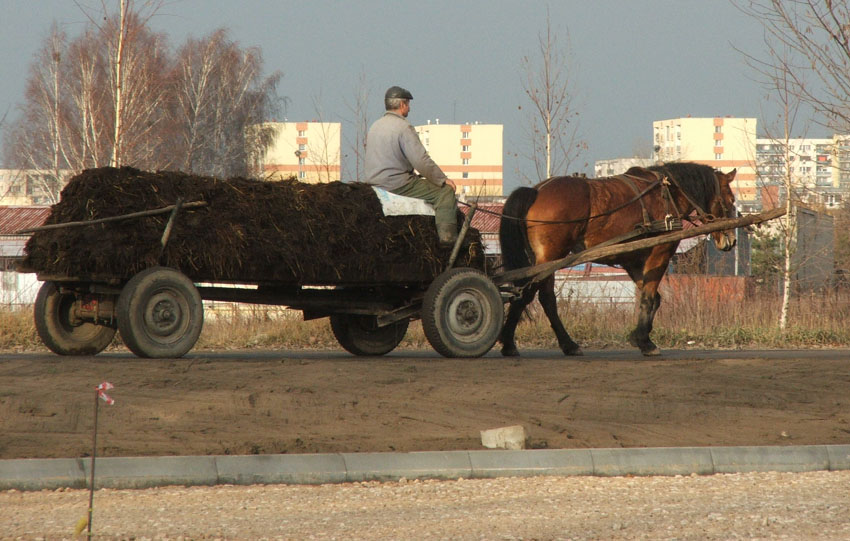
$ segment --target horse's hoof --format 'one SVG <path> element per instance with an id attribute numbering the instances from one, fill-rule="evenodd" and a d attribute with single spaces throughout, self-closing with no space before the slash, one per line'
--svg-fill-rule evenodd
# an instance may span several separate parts
<path id="1" fill-rule="evenodd" d="M 501 350 L 502 356 L 507 357 L 519 357 L 520 355 L 518 349 L 514 346 L 504 346 Z"/>
<path id="2" fill-rule="evenodd" d="M 661 355 L 661 351 L 658 347 L 654 347 L 649 349 L 643 350 L 641 352 L 643 355 L 648 357 L 659 356 Z"/>
<path id="3" fill-rule="evenodd" d="M 583 352 L 580 346 L 576 345 L 575 346 L 562 349 L 565 356 L 583 356 Z"/>

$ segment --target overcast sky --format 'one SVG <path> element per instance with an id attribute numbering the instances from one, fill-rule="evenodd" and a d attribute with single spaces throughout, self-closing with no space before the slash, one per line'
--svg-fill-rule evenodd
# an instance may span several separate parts
<path id="1" fill-rule="evenodd" d="M 381 113 L 383 90 L 396 83 L 412 91 L 415 98 L 409 119 L 416 125 L 439 118 L 441 122 L 504 123 L 505 183 L 508 190 L 518 184 L 516 169 L 528 167 L 512 155 L 528 147 L 521 120 L 528 102 L 522 91 L 521 58 L 538 53 L 538 34 L 545 30 L 548 4 L 553 28 L 562 44 L 569 38 L 573 60 L 574 91 L 581 136 L 589 148 L 571 170 L 591 173 L 594 160 L 630 156 L 651 146 L 651 121 L 686 116 L 756 116 L 763 125 L 765 94 L 734 47 L 758 56 L 763 48 L 761 24 L 741 14 L 729 0 L 565 0 L 546 2 L 531 0 L 372 0 L 350 1 L 318 0 L 168 0 L 150 22 L 155 30 L 166 33 L 175 48 L 188 36 L 201 37 L 223 26 L 242 47 L 261 47 L 267 73 L 283 72 L 279 94 L 289 99 L 285 115 L 290 121 L 316 118 L 314 103 L 320 103 L 325 119 L 344 122 L 344 137 L 353 116 L 346 104 L 353 101 L 361 72 L 371 90 L 372 118 Z M 34 55 L 56 20 L 71 37 L 78 35 L 87 21 L 77 4 L 99 10 L 100 0 L 0 0 L 0 116 L 7 111 L 12 118 L 23 98 L 25 79 Z M 118 0 L 103 0 L 110 9 L 117 9 Z"/>

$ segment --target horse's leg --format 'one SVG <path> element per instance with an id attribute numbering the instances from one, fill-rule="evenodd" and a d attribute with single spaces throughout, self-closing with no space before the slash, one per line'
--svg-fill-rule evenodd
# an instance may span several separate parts
<path id="1" fill-rule="evenodd" d="M 638 321 L 636 327 L 629 336 L 629 343 L 639 348 L 643 355 L 648 356 L 656 356 L 661 354 L 661 352 L 651 339 L 649 335 L 652 330 L 654 317 L 661 303 L 661 296 L 657 292 L 656 288 L 644 287 L 640 295 L 639 306 Z"/>
<path id="2" fill-rule="evenodd" d="M 658 292 L 658 287 L 663 277 L 670 259 L 675 248 L 669 249 L 659 247 L 647 258 L 642 267 L 629 267 L 625 269 L 640 290 L 640 298 L 638 302 L 638 319 L 636 327 L 629 335 L 629 341 L 631 345 L 638 347 L 644 356 L 656 356 L 661 354 L 660 350 L 654 343 L 649 336 L 653 328 L 654 318 L 661 304 L 661 296 Z"/>
<path id="3" fill-rule="evenodd" d="M 580 347 L 570 336 L 566 330 L 561 320 L 557 310 L 557 300 L 554 289 L 555 280 L 553 274 L 541 282 L 540 288 L 538 296 L 542 307 L 558 340 L 559 346 L 565 355 L 583 355 Z"/>
<path id="4" fill-rule="evenodd" d="M 513 357 L 520 356 L 515 341 L 515 330 L 525 309 L 532 300 L 537 292 L 539 286 L 533 285 L 529 285 L 523 289 L 519 298 L 515 299 L 510 302 L 507 316 L 500 335 L 500 341 L 503 343 L 501 351 L 502 355 L 508 357 Z"/>

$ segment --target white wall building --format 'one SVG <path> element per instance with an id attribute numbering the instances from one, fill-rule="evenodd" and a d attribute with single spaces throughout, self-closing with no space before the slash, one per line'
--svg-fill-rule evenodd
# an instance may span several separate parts
<path id="1" fill-rule="evenodd" d="M 459 124 L 446 124 L 432 123 L 414 127 L 430 156 L 456 185 L 458 194 L 469 197 L 482 196 L 501 196 L 503 192 L 503 125 L 471 123 Z"/>
<path id="2" fill-rule="evenodd" d="M 691 161 L 708 165 L 726 172 L 737 168 L 736 177 L 732 187 L 740 208 L 748 211 L 761 209 L 760 194 L 756 171 L 756 136 L 757 120 L 753 118 L 716 117 L 706 118 L 683 117 L 653 122 L 653 143 L 657 159 L 665 162 L 676 161 Z"/>
<path id="3" fill-rule="evenodd" d="M 314 183 L 328 182 L 340 180 L 341 139 L 341 123 L 327 122 L 271 122 L 261 125 L 274 129 L 274 140 L 258 164 L 260 177 L 271 180 L 277 180 L 293 177 L 297 178 L 303 182 Z"/>

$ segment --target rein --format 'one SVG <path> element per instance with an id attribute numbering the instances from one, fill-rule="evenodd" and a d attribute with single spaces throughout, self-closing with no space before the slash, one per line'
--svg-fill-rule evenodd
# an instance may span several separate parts
<path id="1" fill-rule="evenodd" d="M 640 202 L 643 208 L 644 222 L 635 226 L 635 232 L 627 234 L 623 237 L 631 237 L 642 234 L 661 231 L 670 231 L 674 229 L 680 229 L 682 217 L 668 186 L 671 182 L 694 208 L 700 221 L 704 223 L 711 223 L 717 218 L 703 209 L 686 190 L 684 190 L 674 176 L 668 174 L 661 176 L 658 172 L 650 171 L 656 176 L 656 180 L 640 191 L 631 179 L 635 178 L 644 181 L 648 179 L 626 174 L 618 175 L 613 178 L 619 178 L 631 186 L 637 194 L 624 203 L 604 212 L 584 218 L 568 220 L 538 220 L 508 216 L 498 212 L 480 208 L 476 211 L 493 215 L 505 219 L 537 225 L 553 225 L 585 222 L 592 219 L 610 215 L 636 202 Z M 664 219 L 656 222 L 650 222 L 642 200 L 644 196 L 661 185 L 664 191 L 664 197 L 677 213 L 675 218 L 668 212 Z M 715 174 L 715 191 L 724 215 L 728 212 L 720 194 L 720 184 Z M 464 202 L 457 203 L 469 207 L 473 206 Z M 685 217 L 690 223 L 695 222 Z"/>
<path id="2" fill-rule="evenodd" d="M 661 185 L 661 180 L 656 180 L 644 189 L 636 194 L 633 198 L 618 206 L 601 213 L 578 219 L 558 221 L 542 220 L 538 220 L 506 216 L 502 213 L 485 209 L 478 208 L 477 212 L 481 212 L 497 216 L 504 219 L 536 224 L 551 225 L 577 223 L 583 222 L 592 219 L 609 215 L 614 213 L 642 199 L 645 195 Z M 460 204 L 471 208 L 470 204 L 463 202 L 457 202 Z"/>

